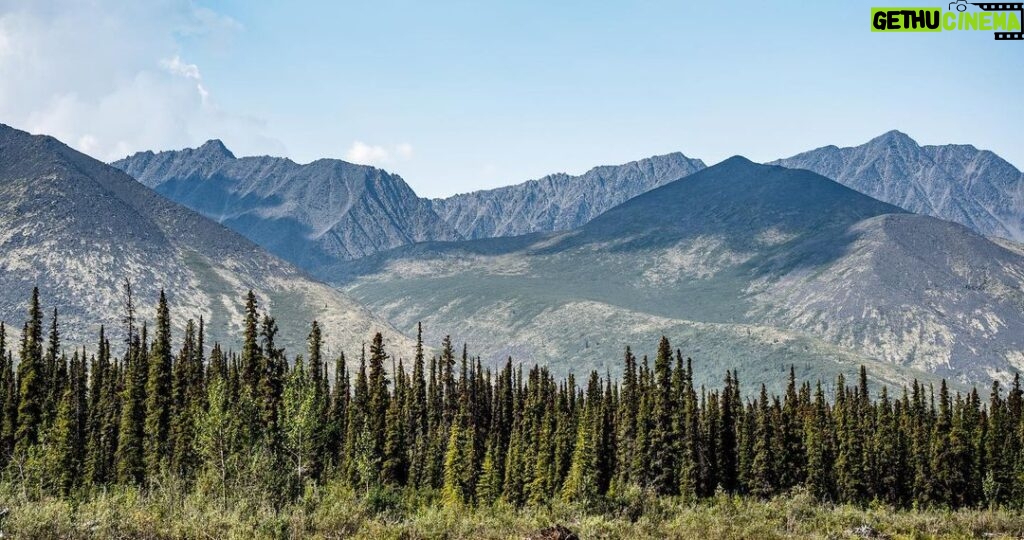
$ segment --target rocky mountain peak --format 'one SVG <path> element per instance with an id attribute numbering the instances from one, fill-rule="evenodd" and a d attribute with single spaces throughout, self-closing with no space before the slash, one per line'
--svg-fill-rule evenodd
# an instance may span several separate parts
<path id="1" fill-rule="evenodd" d="M 221 140 L 217 139 L 211 139 L 195 149 L 197 155 L 215 159 L 227 159 L 231 160 L 236 159 L 235 155 L 227 148 Z"/>
<path id="2" fill-rule="evenodd" d="M 1024 240 L 1024 174 L 994 153 L 966 145 L 921 146 L 908 135 L 894 130 L 875 138 L 860 146 L 843 148 L 825 147 L 773 162 L 786 167 L 806 169 L 819 173 L 865 194 L 913 212 L 932 216 L 962 224 L 984 235 L 1001 237 L 1020 242 Z"/>

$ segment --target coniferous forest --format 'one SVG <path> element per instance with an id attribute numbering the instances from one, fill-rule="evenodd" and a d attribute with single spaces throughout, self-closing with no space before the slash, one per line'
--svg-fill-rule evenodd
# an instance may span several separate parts
<path id="1" fill-rule="evenodd" d="M 987 392 L 953 393 L 945 383 L 895 389 L 870 386 L 864 367 L 848 381 L 797 381 L 791 372 L 784 395 L 769 395 L 765 388 L 744 388 L 734 372 L 724 371 L 720 388 L 694 387 L 691 361 L 662 337 L 654 359 L 638 358 L 625 348 L 621 379 L 598 373 L 556 380 L 544 367 L 524 368 L 509 361 L 493 371 L 446 338 L 429 358 L 421 338 L 410 361 L 389 356 L 379 333 L 364 350 L 329 358 L 322 352 L 323 327 L 312 321 L 305 352 L 283 351 L 277 344 L 277 323 L 248 292 L 239 352 L 204 340 L 204 320 L 186 322 L 183 336 L 173 336 L 168 304 L 162 292 L 150 325 L 135 309 L 128 284 L 123 328 L 99 328 L 95 347 L 64 352 L 58 310 L 44 312 L 37 289 L 32 292 L 21 335 L 0 324 L 0 439 L 4 487 L 26 501 L 83 501 L 118 488 L 138 494 L 191 493 L 212 504 L 236 504 L 241 492 L 272 512 L 281 512 L 328 485 L 377 510 L 399 504 L 470 512 L 488 508 L 548 508 L 559 505 L 638 518 L 650 503 L 635 504 L 635 497 L 693 505 L 723 499 L 754 504 L 795 493 L 818 504 L 927 510 L 1000 509 L 1015 514 L 1024 504 L 1024 394 L 1017 378 L 1008 389 L 995 381 Z"/>

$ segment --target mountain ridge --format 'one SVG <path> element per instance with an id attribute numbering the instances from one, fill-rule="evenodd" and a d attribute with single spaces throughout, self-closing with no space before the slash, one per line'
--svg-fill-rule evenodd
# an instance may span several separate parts
<path id="1" fill-rule="evenodd" d="M 235 232 L 166 199 L 124 173 L 72 149 L 52 137 L 32 135 L 0 123 L 0 251 L 0 318 L 14 324 L 22 320 L 25 303 L 33 286 L 40 286 L 44 305 L 59 307 L 62 333 L 67 344 L 93 344 L 97 330 L 92 323 L 104 323 L 109 329 L 119 328 L 121 283 L 125 277 L 132 281 L 141 315 L 148 316 L 161 288 L 167 291 L 177 325 L 184 325 L 185 318 L 205 317 L 210 342 L 231 335 L 240 320 L 242 298 L 248 289 L 255 289 L 262 305 L 280 320 L 282 344 L 303 350 L 309 322 L 316 316 L 326 326 L 328 348 L 353 350 L 379 330 L 401 351 L 411 350 L 408 339 L 341 292 L 314 281 L 306 273 L 270 255 Z"/>
<path id="2" fill-rule="evenodd" d="M 302 165 L 289 159 L 264 156 L 237 157 L 219 140 L 213 139 L 195 148 L 157 152 L 139 152 L 112 164 L 163 195 L 229 227 L 277 255 L 309 271 L 403 245 L 432 240 L 458 240 L 469 237 L 516 235 L 524 232 L 562 230 L 577 227 L 599 213 L 635 195 L 705 168 L 703 162 L 678 153 L 655 156 L 621 165 L 595 167 L 580 176 L 557 174 L 511 186 L 432 200 L 420 198 L 401 178 L 378 168 L 322 158 Z M 487 216 L 504 216 L 499 222 Z"/>
<path id="3" fill-rule="evenodd" d="M 709 367 L 738 365 L 744 381 L 767 381 L 765 373 L 782 373 L 791 365 L 843 371 L 861 363 L 883 370 L 891 382 L 941 375 L 965 384 L 995 376 L 1004 379 L 1024 365 L 1024 324 L 1024 257 L 959 225 L 915 214 L 870 197 L 810 171 L 755 164 L 743 158 L 732 158 L 679 181 L 662 186 L 612 209 L 575 230 L 507 238 L 421 244 L 377 254 L 320 276 L 376 309 L 403 330 L 422 320 L 428 330 L 447 320 L 454 338 L 474 343 L 496 341 L 504 346 L 483 352 L 492 362 L 512 352 L 525 362 L 549 363 L 563 370 L 610 369 L 625 345 L 654 342 L 664 332 L 689 355 L 701 356 Z M 721 374 L 712 370 L 699 375 L 708 383 Z M 985 257 L 987 264 L 971 264 L 971 257 Z"/>
<path id="4" fill-rule="evenodd" d="M 650 189 L 684 177 L 706 167 L 702 160 L 689 158 L 679 151 L 668 154 L 653 156 L 620 165 L 597 166 L 580 175 L 557 173 L 518 184 L 486 190 L 481 190 L 431 200 L 434 210 L 467 239 L 518 235 L 534 232 L 548 232 L 578 227 L 602 212 Z M 548 201 L 542 205 L 536 201 Z"/>
<path id="5" fill-rule="evenodd" d="M 908 135 L 897 130 L 891 130 L 859 146 L 840 148 L 832 144 L 769 163 L 814 171 L 861 192 L 911 211 L 959 223 L 987 236 L 998 236 L 1018 242 L 1024 241 L 1024 173 L 993 152 L 967 144 L 933 145 L 920 145 Z"/>
<path id="6" fill-rule="evenodd" d="M 212 140 L 197 148 L 155 153 L 139 153 L 112 164 L 160 193 L 233 229 L 279 256 L 306 269 L 329 262 L 354 258 L 395 246 L 427 239 L 455 239 L 459 236 L 448 228 L 400 177 L 377 168 L 330 159 L 321 159 L 301 165 L 289 159 L 265 156 L 235 157 L 220 141 Z"/>

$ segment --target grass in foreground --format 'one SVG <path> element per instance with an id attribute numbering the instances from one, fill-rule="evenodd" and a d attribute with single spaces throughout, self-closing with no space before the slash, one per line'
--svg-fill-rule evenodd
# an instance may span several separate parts
<path id="1" fill-rule="evenodd" d="M 171 487 L 148 492 L 132 489 L 119 489 L 94 493 L 76 500 L 47 498 L 30 500 L 9 484 L 0 487 L 0 528 L 4 537 L 25 538 L 396 538 L 543 538 L 539 532 L 554 525 L 563 525 L 582 539 L 621 538 L 747 538 L 751 539 L 802 538 L 842 539 L 847 538 L 1020 538 L 1024 531 L 1024 513 L 1007 510 L 897 510 L 879 505 L 867 508 L 822 505 L 803 492 L 764 501 L 721 495 L 703 502 L 692 503 L 634 493 L 598 507 L 584 508 L 560 504 L 522 509 L 499 505 L 483 509 L 449 509 L 432 503 L 433 496 L 383 492 L 363 498 L 338 485 L 309 490 L 298 502 L 276 511 L 253 494 L 238 493 L 223 501 L 192 494 L 184 495 Z"/>

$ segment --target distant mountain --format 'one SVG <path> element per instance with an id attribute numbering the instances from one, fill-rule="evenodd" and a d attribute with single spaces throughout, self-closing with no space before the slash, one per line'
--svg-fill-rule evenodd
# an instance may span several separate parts
<path id="1" fill-rule="evenodd" d="M 652 157 L 622 165 L 596 167 L 580 176 L 557 174 L 511 186 L 457 195 L 448 198 L 432 200 L 433 210 L 464 238 L 471 239 L 512 236 L 536 232 L 547 232 L 573 229 L 582 225 L 603 212 L 635 196 L 703 169 L 705 165 L 701 160 L 689 158 L 679 152 L 666 155 Z"/>
<path id="2" fill-rule="evenodd" d="M 152 320 L 159 289 L 166 289 L 176 323 L 183 326 L 186 317 L 206 319 L 209 341 L 222 340 L 226 347 L 236 348 L 244 293 L 251 287 L 281 325 L 281 342 L 294 353 L 304 351 L 311 320 L 316 317 L 324 326 L 326 339 L 333 352 L 343 348 L 353 352 L 376 331 L 383 331 L 399 352 L 411 350 L 408 339 L 344 294 L 318 282 L 221 225 L 168 200 L 118 170 L 73 150 L 52 137 L 35 136 L 0 124 L 0 317 L 14 334 L 25 319 L 25 309 L 32 286 L 39 285 L 44 305 L 58 307 L 65 344 L 93 344 L 100 323 L 105 323 L 115 341 L 120 330 L 122 279 L 131 278 L 138 301 L 139 315 Z"/>
<path id="3" fill-rule="evenodd" d="M 407 246 L 328 270 L 322 277 L 340 285 L 406 331 L 422 320 L 428 332 L 445 333 L 479 346 L 491 361 L 511 355 L 521 361 L 545 363 L 560 371 L 614 370 L 626 344 L 650 353 L 662 333 L 697 361 L 699 381 L 716 384 L 726 368 L 737 367 L 745 384 L 769 383 L 794 364 L 800 376 L 827 377 L 865 365 L 880 379 L 905 382 L 911 377 L 945 376 L 966 384 L 1003 376 L 1024 367 L 1024 255 L 1012 244 L 1001 246 L 957 224 L 908 213 L 811 172 L 754 164 L 742 158 L 735 158 L 638 196 L 572 231 L 507 238 Z"/>
<path id="4" fill-rule="evenodd" d="M 967 145 L 921 146 L 908 136 L 898 131 L 891 131 L 860 146 L 848 148 L 827 146 L 772 163 L 786 167 L 806 169 L 823 175 L 863 193 L 913 212 L 937 217 L 962 224 L 984 235 L 1024 242 L 1024 174 L 994 153 Z"/>
<path id="5" fill-rule="evenodd" d="M 198 148 L 156 153 L 142 152 L 112 164 L 163 195 L 236 231 L 282 258 L 307 269 L 340 260 L 356 258 L 394 247 L 425 240 L 452 240 L 461 238 L 401 178 L 376 168 L 325 158 L 302 166 L 285 158 L 263 157 L 236 158 L 220 141 L 212 140 Z"/>
<path id="6" fill-rule="evenodd" d="M 325 159 L 302 166 L 284 158 L 262 157 L 236 158 L 220 141 L 212 140 L 198 148 L 156 153 L 144 151 L 112 164 L 167 197 L 233 229 L 277 255 L 309 271 L 416 242 L 509 236 L 532 232 L 565 230 L 580 226 L 602 212 L 641 193 L 705 168 L 704 162 L 676 153 L 616 166 L 597 167 L 580 176 L 558 174 L 513 186 L 432 200 L 420 199 L 401 178 L 376 168 Z"/>

